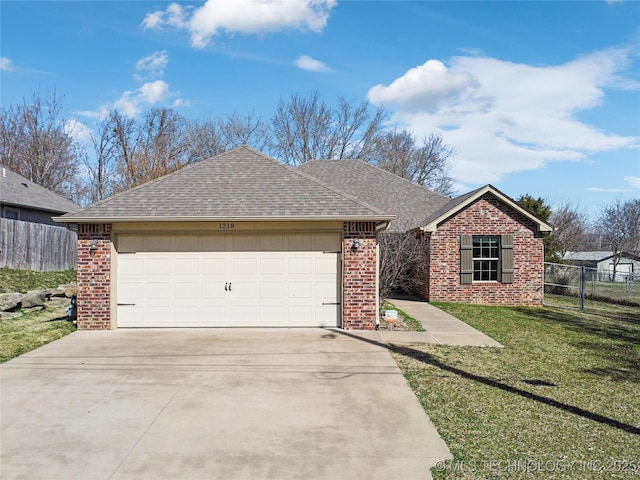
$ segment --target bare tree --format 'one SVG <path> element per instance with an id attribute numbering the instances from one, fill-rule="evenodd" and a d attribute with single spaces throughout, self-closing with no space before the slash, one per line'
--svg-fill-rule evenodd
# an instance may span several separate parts
<path id="1" fill-rule="evenodd" d="M 378 238 L 380 253 L 379 294 L 381 299 L 386 299 L 394 291 L 401 290 L 408 293 L 412 292 L 426 276 L 426 270 L 428 266 L 428 242 L 422 233 L 410 232 L 399 233 L 395 232 L 385 232 L 380 234 Z"/>
<path id="2" fill-rule="evenodd" d="M 86 203 L 93 203 L 108 197 L 115 193 L 116 189 L 116 144 L 114 140 L 115 130 L 109 118 L 108 118 L 97 122 L 96 129 L 91 135 L 91 140 L 93 148 L 94 160 L 92 163 L 87 156 L 84 161 L 86 174 L 85 199 Z"/>
<path id="3" fill-rule="evenodd" d="M 602 210 L 596 221 L 596 227 L 606 243 L 610 245 L 610 249 L 613 254 L 613 262 L 612 279 L 615 280 L 616 276 L 617 267 L 623 252 L 628 252 L 638 255 L 640 248 L 640 199 L 634 199 L 623 202 L 618 199 L 613 205 L 605 206 Z"/>
<path id="4" fill-rule="evenodd" d="M 177 170 L 186 165 L 191 159 L 186 131 L 187 121 L 173 109 L 165 108 L 154 108 L 144 113 L 140 120 L 130 118 L 116 111 L 111 112 L 109 119 L 112 146 L 115 153 L 116 170 L 118 175 L 117 190 L 124 190 L 162 176 Z"/>
<path id="5" fill-rule="evenodd" d="M 556 228 L 550 235 L 553 240 L 550 244 L 555 248 L 555 252 L 561 259 L 567 251 L 579 251 L 583 250 L 587 242 L 588 219 L 585 211 L 570 202 L 566 202 L 554 209 L 549 218 L 549 222 Z"/>
<path id="6" fill-rule="evenodd" d="M 400 131 L 389 131 L 377 137 L 373 143 L 373 151 L 369 160 L 376 165 L 397 175 L 424 186 L 436 192 L 446 195 L 451 195 L 453 191 L 453 179 L 449 175 L 449 160 L 455 153 L 453 148 L 446 144 L 441 136 L 433 134 L 423 140 L 422 144 L 418 145 L 414 135 L 409 131 L 404 130 Z"/>
<path id="7" fill-rule="evenodd" d="M 225 152 L 227 148 L 225 141 L 219 131 L 216 120 L 205 120 L 203 121 L 190 121 L 187 125 L 185 135 L 187 147 L 187 163 L 192 164 Z"/>
<path id="8" fill-rule="evenodd" d="M 32 181 L 69 198 L 74 197 L 78 171 L 83 155 L 83 151 L 69 133 L 65 131 L 65 123 L 62 99 L 54 92 L 49 97 L 43 98 L 36 92 L 30 100 L 25 100 L 20 104 L 2 109 L 0 115 L 2 122 L 0 129 L 0 152 L 2 164 Z"/>
<path id="9" fill-rule="evenodd" d="M 260 116 L 256 117 L 254 112 L 244 115 L 234 113 L 228 114 L 218 120 L 218 130 L 225 144 L 226 150 L 244 145 L 249 146 L 259 151 L 267 150 L 270 144 L 270 134 L 269 129 Z"/>
<path id="10" fill-rule="evenodd" d="M 288 102 L 281 100 L 272 119 L 271 127 L 273 140 L 272 154 L 289 165 L 295 166 L 312 159 L 355 159 L 365 157 L 371 150 L 373 141 L 379 132 L 387 113 L 381 107 L 373 111 L 367 102 L 357 105 L 354 101 L 339 97 L 337 109 L 332 108 L 321 99 L 317 91 L 307 98 L 294 94 Z"/>

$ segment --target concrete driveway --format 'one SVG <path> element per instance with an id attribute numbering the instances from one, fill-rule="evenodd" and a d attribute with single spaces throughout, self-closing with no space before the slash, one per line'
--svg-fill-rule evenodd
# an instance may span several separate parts
<path id="1" fill-rule="evenodd" d="M 0 477 L 4 479 L 129 479 L 298 478 L 427 479 L 431 465 L 451 456 L 388 352 L 383 347 L 327 329 L 151 329 L 147 330 L 79 331 L 13 360 L 0 367 L 1 431 Z"/>

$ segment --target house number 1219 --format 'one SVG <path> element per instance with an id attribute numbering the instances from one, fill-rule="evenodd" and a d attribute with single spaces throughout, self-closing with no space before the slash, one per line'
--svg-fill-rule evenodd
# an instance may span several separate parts
<path id="1" fill-rule="evenodd" d="M 224 230 L 230 230 L 235 228 L 235 224 L 233 223 L 219 223 L 219 229 Z"/>

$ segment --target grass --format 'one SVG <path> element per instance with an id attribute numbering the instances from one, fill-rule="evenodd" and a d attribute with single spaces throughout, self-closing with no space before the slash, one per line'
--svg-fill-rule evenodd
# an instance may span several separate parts
<path id="1" fill-rule="evenodd" d="M 17 318 L 0 320 L 0 363 L 4 362 L 58 339 L 76 330 L 72 322 L 65 320 L 65 306 L 58 306 L 44 310 L 27 313 Z"/>
<path id="2" fill-rule="evenodd" d="M 504 345 L 504 349 L 430 345 L 393 348 L 394 356 L 420 401 L 454 455 L 454 460 L 437 466 L 433 471 L 435 479 L 536 478 L 552 479 L 567 478 L 597 479 L 606 478 L 638 478 L 640 474 L 640 352 L 640 308 L 591 301 L 586 311 L 559 308 L 495 307 L 453 304 L 436 304 L 442 309 L 489 335 Z"/>
<path id="3" fill-rule="evenodd" d="M 41 272 L 25 270 L 16 270 L 4 268 L 0 270 L 0 293 L 10 293 L 15 292 L 26 293 L 27 291 L 42 288 L 53 288 L 66 283 L 72 282 L 76 280 L 76 271 L 74 270 L 47 272 Z"/>
<path id="4" fill-rule="evenodd" d="M 16 318 L 8 319 L 0 319 L 0 364 L 50 342 L 58 339 L 76 330 L 75 326 L 65 319 L 65 306 L 51 306 L 45 310 L 26 313 Z M 11 292 L 18 292 L 25 293 L 29 290 L 41 288 L 52 288 L 64 283 L 68 283 L 76 280 L 76 272 L 72 270 L 59 272 L 41 272 L 4 269 L 0 269 L 0 293 Z"/>

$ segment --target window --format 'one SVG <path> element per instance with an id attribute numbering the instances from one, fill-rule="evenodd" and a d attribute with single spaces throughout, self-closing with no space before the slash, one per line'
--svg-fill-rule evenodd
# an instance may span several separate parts
<path id="1" fill-rule="evenodd" d="M 460 283 L 469 284 L 476 282 L 490 282 L 513 283 L 513 235 L 462 235 L 460 239 Z"/>
<path id="2" fill-rule="evenodd" d="M 3 217 L 8 219 L 19 220 L 20 218 L 20 210 L 16 208 L 7 207 L 3 207 Z"/>
<path id="3" fill-rule="evenodd" d="M 499 237 L 495 236 L 473 236 L 473 248 L 472 252 L 473 258 L 473 281 L 498 281 L 499 252 Z"/>

